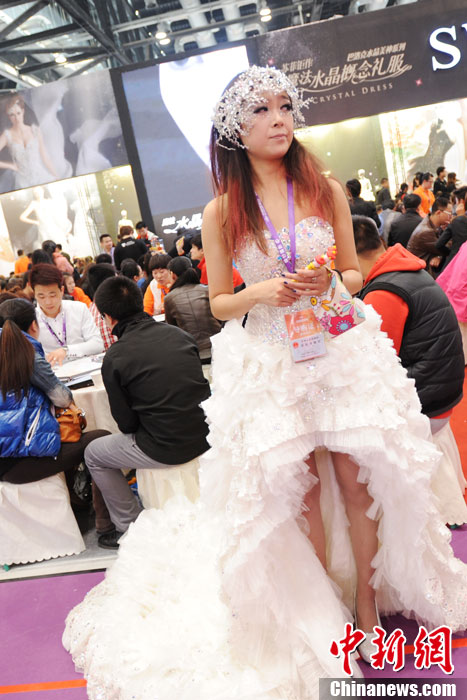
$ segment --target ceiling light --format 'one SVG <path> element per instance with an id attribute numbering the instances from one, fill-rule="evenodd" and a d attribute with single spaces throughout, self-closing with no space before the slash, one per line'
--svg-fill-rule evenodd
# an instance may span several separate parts
<path id="1" fill-rule="evenodd" d="M 15 67 L 10 64 L 6 62 L 2 61 L 0 64 L 0 69 L 5 72 L 15 77 L 19 76 L 18 75 L 18 71 Z"/>
<path id="2" fill-rule="evenodd" d="M 168 37 L 162 39 L 158 42 L 162 45 L 167 45 L 171 43 L 171 39 Z"/>
<path id="3" fill-rule="evenodd" d="M 59 64 L 66 64 L 68 60 L 66 56 L 63 54 L 56 54 L 55 57 L 55 62 Z"/>
<path id="4" fill-rule="evenodd" d="M 166 38 L 167 37 L 167 33 L 164 31 L 159 31 L 155 34 L 155 38 L 158 40 L 162 40 Z"/>
<path id="5" fill-rule="evenodd" d="M 261 9 L 259 14 L 260 14 L 261 17 L 265 17 L 266 16 L 271 15 L 271 10 L 269 7 L 265 7 Z"/>
<path id="6" fill-rule="evenodd" d="M 21 80 L 26 83 L 35 87 L 42 85 L 43 83 L 39 80 L 29 75 L 24 75 L 26 76 L 21 76 Z"/>
<path id="7" fill-rule="evenodd" d="M 261 21 L 263 22 L 267 22 L 271 21 L 272 17 L 271 13 L 266 15 L 262 15 L 260 18 Z"/>

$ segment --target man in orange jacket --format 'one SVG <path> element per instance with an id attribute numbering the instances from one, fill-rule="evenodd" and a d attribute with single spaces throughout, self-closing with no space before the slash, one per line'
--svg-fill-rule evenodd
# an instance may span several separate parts
<path id="1" fill-rule="evenodd" d="M 420 185 L 413 192 L 413 194 L 417 194 L 422 200 L 420 208 L 424 216 L 428 216 L 435 199 L 435 197 L 432 190 L 434 182 L 434 178 L 433 174 L 427 172 L 422 174 L 420 181 Z"/>
<path id="2" fill-rule="evenodd" d="M 31 261 L 29 257 L 25 255 L 23 250 L 19 249 L 17 252 L 18 258 L 15 262 L 14 268 L 15 276 L 19 276 L 25 272 L 26 272 Z"/>
<path id="3" fill-rule="evenodd" d="M 153 278 L 148 286 L 144 295 L 144 311 L 152 316 L 156 316 L 164 313 L 164 298 L 170 290 L 172 282 L 172 278 L 171 274 L 167 268 L 171 258 L 168 254 L 161 254 L 156 254 L 151 257 L 148 265 L 148 269 Z"/>

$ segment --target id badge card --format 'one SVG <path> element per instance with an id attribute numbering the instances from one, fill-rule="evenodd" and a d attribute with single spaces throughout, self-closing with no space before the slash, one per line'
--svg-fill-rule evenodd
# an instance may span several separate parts
<path id="1" fill-rule="evenodd" d="M 326 349 L 322 327 L 316 316 L 311 308 L 284 315 L 286 324 L 292 356 L 295 362 L 305 361 L 326 354 Z"/>

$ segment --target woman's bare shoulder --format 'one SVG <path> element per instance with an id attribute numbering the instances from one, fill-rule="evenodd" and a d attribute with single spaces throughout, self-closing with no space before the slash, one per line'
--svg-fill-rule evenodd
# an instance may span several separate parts
<path id="1" fill-rule="evenodd" d="M 227 195 L 223 194 L 211 200 L 206 206 L 203 212 L 203 233 L 205 231 L 214 229 L 219 230 L 225 225 L 227 212 Z"/>
<path id="2" fill-rule="evenodd" d="M 203 214 L 203 220 L 205 216 L 211 217 L 214 216 L 219 216 L 220 212 L 224 210 L 227 204 L 227 194 L 224 194 L 214 198 L 205 206 Z"/>
<path id="3" fill-rule="evenodd" d="M 343 195 L 344 195 L 345 198 L 345 194 L 343 186 L 335 177 L 331 176 L 328 178 L 328 182 L 330 186 L 333 193 L 334 197 L 339 197 Z"/>

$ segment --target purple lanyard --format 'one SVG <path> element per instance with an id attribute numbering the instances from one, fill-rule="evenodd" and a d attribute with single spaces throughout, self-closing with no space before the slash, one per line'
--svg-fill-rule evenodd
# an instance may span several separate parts
<path id="1" fill-rule="evenodd" d="M 54 337 L 60 345 L 61 347 L 65 347 L 66 345 L 66 326 L 65 315 L 63 311 L 63 317 L 62 330 L 63 340 L 60 339 L 57 335 L 54 330 L 49 324 L 43 315 L 43 320 L 46 326 L 49 331 Z"/>
<path id="2" fill-rule="evenodd" d="M 296 246 L 295 224 L 293 190 L 293 184 L 291 178 L 287 177 L 287 191 L 288 207 L 289 229 L 290 251 L 290 256 L 287 252 L 276 230 L 273 225 L 267 212 L 257 193 L 255 193 L 258 204 L 265 223 L 278 250 L 280 256 L 290 273 L 295 272 Z"/>

